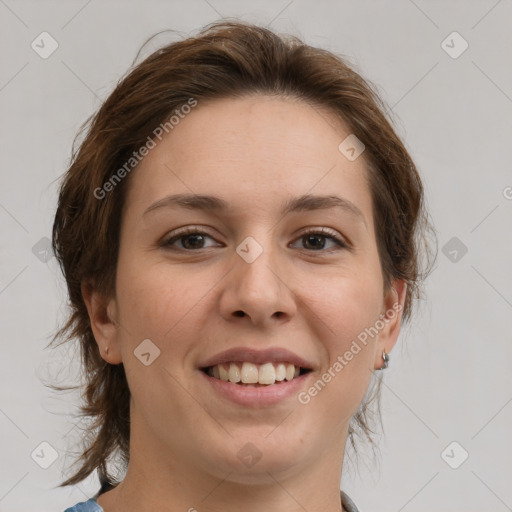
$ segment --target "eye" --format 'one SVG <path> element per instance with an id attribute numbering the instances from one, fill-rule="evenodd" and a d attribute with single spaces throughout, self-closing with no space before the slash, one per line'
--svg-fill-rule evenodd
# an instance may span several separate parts
<path id="1" fill-rule="evenodd" d="M 186 250 L 203 249 L 208 247 L 201 246 L 206 238 L 214 239 L 211 236 L 201 231 L 195 227 L 187 227 L 175 232 L 174 235 L 163 242 L 163 246 L 167 248 L 173 248 Z M 181 247 L 172 247 L 176 241 L 181 241 Z"/>
<path id="2" fill-rule="evenodd" d="M 205 239 L 209 238 L 213 240 L 213 237 L 202 231 L 196 227 L 188 227 L 177 231 L 170 237 L 163 241 L 162 245 L 166 248 L 191 251 L 208 248 L 204 246 Z M 308 249 L 315 252 L 333 252 L 325 250 L 325 239 L 329 240 L 338 248 L 333 250 L 348 249 L 349 247 L 341 237 L 336 232 L 326 228 L 318 228 L 316 229 L 311 229 L 301 234 L 297 240 L 304 240 L 302 249 Z M 180 242 L 182 247 L 175 247 L 175 242 Z"/>
<path id="3" fill-rule="evenodd" d="M 348 248 L 348 246 L 340 236 L 336 232 L 326 228 L 321 228 L 317 229 L 312 229 L 301 234 L 298 239 L 306 242 L 303 244 L 303 248 L 312 250 L 315 252 L 332 252 L 330 251 L 325 251 L 325 239 L 329 239 L 340 249 L 334 249 L 337 250 Z"/>

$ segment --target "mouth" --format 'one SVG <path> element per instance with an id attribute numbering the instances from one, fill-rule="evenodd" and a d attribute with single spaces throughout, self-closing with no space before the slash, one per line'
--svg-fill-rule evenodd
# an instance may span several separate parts
<path id="1" fill-rule="evenodd" d="M 245 361 L 233 361 L 200 368 L 208 376 L 221 381 L 237 384 L 241 386 L 254 387 L 260 387 L 277 386 L 295 379 L 312 371 L 311 368 L 302 367 L 286 362 L 268 362 L 261 364 L 257 364 Z"/>
<path id="2" fill-rule="evenodd" d="M 213 392 L 211 399 L 215 401 L 219 399 L 228 401 L 242 407 L 256 409 L 265 409 L 269 407 L 290 404 L 294 397 L 310 383 L 314 370 L 289 363 L 269 362 L 261 364 L 237 361 L 233 361 L 199 368 L 199 375 L 203 376 L 204 382 L 209 390 Z"/>

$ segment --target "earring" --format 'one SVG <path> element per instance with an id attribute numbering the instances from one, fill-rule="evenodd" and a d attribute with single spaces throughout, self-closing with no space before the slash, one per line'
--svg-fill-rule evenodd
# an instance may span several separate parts
<path id="1" fill-rule="evenodd" d="M 389 355 L 384 351 L 383 350 L 382 357 L 384 361 L 384 362 L 382 367 L 377 369 L 378 370 L 382 370 L 388 368 L 388 364 L 390 359 Z"/>
<path id="2" fill-rule="evenodd" d="M 105 353 L 108 354 L 109 348 L 107 345 L 105 348 Z"/>

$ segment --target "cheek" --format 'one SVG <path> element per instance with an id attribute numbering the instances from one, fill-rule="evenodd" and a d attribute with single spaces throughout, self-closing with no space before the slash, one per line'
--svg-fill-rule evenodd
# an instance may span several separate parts
<path id="1" fill-rule="evenodd" d="M 146 261 L 142 258 L 134 258 L 120 262 L 118 269 L 118 281 L 117 286 L 119 310 L 119 322 L 126 327 L 121 336 L 126 336 L 126 332 L 130 332 L 130 345 L 136 345 L 144 339 L 148 338 L 155 342 L 159 348 L 163 349 L 177 339 L 181 340 L 179 346 L 184 348 L 187 337 L 186 332 L 194 325 L 201 325 L 195 319 L 200 311 L 200 304 L 206 291 L 215 284 L 199 278 L 195 279 L 177 266 Z M 176 349 L 175 343 L 172 351 Z"/>
<path id="2" fill-rule="evenodd" d="M 323 296 L 322 302 L 318 302 L 315 307 L 315 316 L 322 320 L 317 324 L 327 325 L 328 329 L 321 328 L 323 332 L 320 349 L 326 352 L 325 365 L 317 379 L 302 398 L 308 400 L 315 401 L 319 416 L 329 411 L 328 421 L 339 426 L 346 423 L 358 408 L 368 388 L 373 370 L 374 352 L 373 347 L 377 338 L 365 336 L 365 330 L 372 326 L 379 317 L 382 299 L 379 280 L 351 278 L 347 277 L 338 281 L 336 286 Z"/>
<path id="3" fill-rule="evenodd" d="M 367 336 L 368 328 L 374 325 L 379 316 L 382 306 L 381 279 L 379 273 L 374 273 L 372 267 L 366 267 L 366 271 L 346 273 L 343 277 L 330 284 L 329 292 L 324 294 L 323 305 L 318 304 L 315 312 L 329 327 L 322 338 L 322 349 L 326 351 L 326 367 L 322 369 L 321 381 L 327 382 L 323 401 L 319 401 L 318 407 L 333 407 L 338 409 L 338 421 L 343 422 L 354 413 L 364 396 L 370 381 L 374 364 L 374 348 L 377 337 Z M 322 388 L 322 383 L 318 383 L 317 388 Z"/>
<path id="4" fill-rule="evenodd" d="M 331 281 L 316 301 L 315 309 L 330 329 L 328 331 L 342 348 L 350 339 L 354 338 L 367 327 L 374 324 L 379 316 L 382 305 L 382 283 L 379 275 L 371 272 L 367 271 L 361 273 L 349 272 Z"/>

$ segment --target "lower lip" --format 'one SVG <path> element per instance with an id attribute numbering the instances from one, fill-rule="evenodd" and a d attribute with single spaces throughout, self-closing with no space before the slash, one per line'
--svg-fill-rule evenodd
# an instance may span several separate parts
<path id="1" fill-rule="evenodd" d="M 307 380 L 310 376 L 312 371 L 295 378 L 290 381 L 283 381 L 278 384 L 263 386 L 259 386 L 241 385 L 227 381 L 227 382 L 210 376 L 200 370 L 198 370 L 217 394 L 239 405 L 253 407 L 270 406 L 281 402 L 293 396 L 296 396 Z"/>

